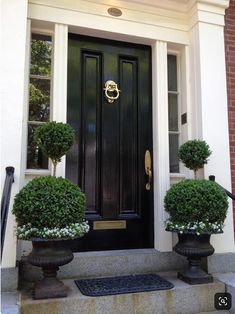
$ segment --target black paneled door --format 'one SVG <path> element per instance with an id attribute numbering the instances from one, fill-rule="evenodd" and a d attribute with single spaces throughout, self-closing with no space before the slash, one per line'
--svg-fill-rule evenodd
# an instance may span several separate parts
<path id="1" fill-rule="evenodd" d="M 86 195 L 86 216 L 91 228 L 89 233 L 83 238 L 70 242 L 74 251 L 104 250 L 153 247 L 153 191 L 152 180 L 149 189 L 146 185 L 150 179 L 145 170 L 145 155 L 147 150 L 152 154 L 151 60 L 151 47 L 70 34 L 68 48 L 68 98 L 67 117 L 68 123 L 76 130 L 76 143 L 67 156 L 66 163 L 66 177 L 80 186 Z M 117 84 L 118 91 L 111 85 L 105 94 L 105 83 L 110 80 Z M 109 100 L 106 96 L 116 98 Z"/>

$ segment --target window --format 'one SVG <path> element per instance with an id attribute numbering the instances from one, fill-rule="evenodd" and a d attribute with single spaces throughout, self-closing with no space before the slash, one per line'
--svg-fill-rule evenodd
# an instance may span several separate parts
<path id="1" fill-rule="evenodd" d="M 168 112 L 169 134 L 169 149 L 170 169 L 170 173 L 179 173 L 179 161 L 178 157 L 179 139 L 179 114 L 178 101 L 179 95 L 177 77 L 177 57 L 174 55 L 168 55 Z"/>
<path id="2" fill-rule="evenodd" d="M 27 158 L 27 169 L 48 169 L 48 159 L 41 151 L 35 143 L 34 138 L 35 131 L 38 126 L 50 120 L 51 85 L 51 66 L 52 44 L 52 40 L 51 36 L 36 34 L 32 34 L 31 43 L 31 61 L 30 65 L 29 88 L 29 100 L 28 123 L 28 135 Z"/>

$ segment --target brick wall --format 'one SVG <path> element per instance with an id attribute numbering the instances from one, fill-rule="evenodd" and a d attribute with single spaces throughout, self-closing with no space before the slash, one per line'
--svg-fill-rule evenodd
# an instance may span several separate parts
<path id="1" fill-rule="evenodd" d="M 226 10 L 225 21 L 225 45 L 226 61 L 227 81 L 228 107 L 229 123 L 230 143 L 231 167 L 232 185 L 232 190 L 235 195 L 235 0 L 230 0 L 230 7 Z M 235 224 L 235 202 L 233 202 L 234 220 Z"/>

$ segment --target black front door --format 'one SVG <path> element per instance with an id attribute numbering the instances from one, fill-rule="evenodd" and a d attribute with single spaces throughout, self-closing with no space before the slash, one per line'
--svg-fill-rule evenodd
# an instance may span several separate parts
<path id="1" fill-rule="evenodd" d="M 70 34 L 68 50 L 68 98 L 67 121 L 76 130 L 76 143 L 66 158 L 66 177 L 80 186 L 86 195 L 86 216 L 90 226 L 90 231 L 85 237 L 71 242 L 74 251 L 103 250 L 153 247 L 153 221 L 152 180 L 149 189 L 146 185 L 150 179 L 145 170 L 145 155 L 147 150 L 152 154 L 151 77 L 151 48 L 146 46 L 106 40 Z M 117 89 L 111 88 L 105 91 L 105 83 L 110 80 L 117 84 Z"/>

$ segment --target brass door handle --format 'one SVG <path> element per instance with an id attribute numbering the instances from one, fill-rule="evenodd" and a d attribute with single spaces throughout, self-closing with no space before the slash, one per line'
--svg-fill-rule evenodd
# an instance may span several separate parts
<path id="1" fill-rule="evenodd" d="M 109 103 L 113 103 L 114 101 L 115 100 L 119 98 L 119 93 L 121 92 L 118 88 L 117 84 L 113 81 L 111 80 L 109 80 L 105 82 L 105 87 L 103 88 L 105 92 L 105 96 L 107 100 Z"/>
<path id="2" fill-rule="evenodd" d="M 151 188 L 152 177 L 151 162 L 151 155 L 149 150 L 146 150 L 145 155 L 145 172 L 148 177 L 148 182 L 146 184 L 146 190 L 150 190 Z"/>
<path id="3" fill-rule="evenodd" d="M 148 182 L 146 184 L 146 190 L 150 190 L 151 188 L 152 174 L 152 172 L 149 168 L 148 170 L 148 175 L 147 173 L 148 177 Z"/>

